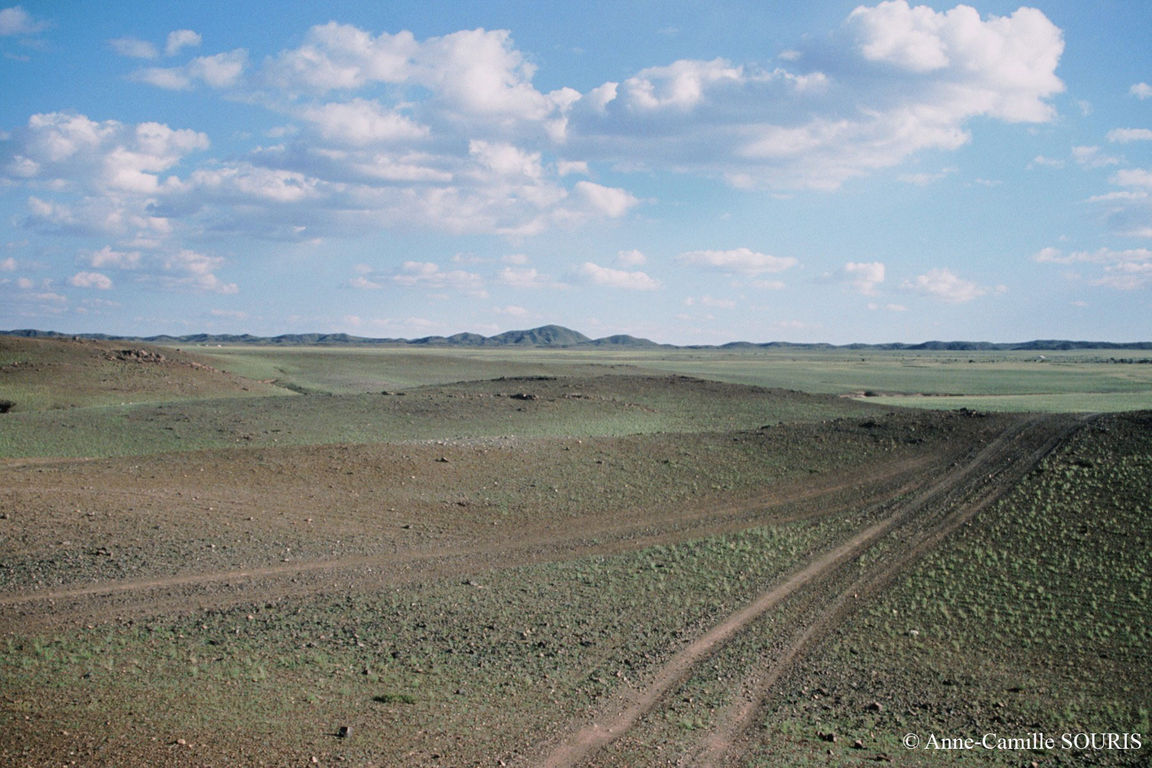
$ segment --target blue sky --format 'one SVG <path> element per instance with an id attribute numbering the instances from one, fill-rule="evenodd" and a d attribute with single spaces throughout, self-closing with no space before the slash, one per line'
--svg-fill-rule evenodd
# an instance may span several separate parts
<path id="1" fill-rule="evenodd" d="M 1064 339 L 1152 340 L 1152 4 L 1103 0 L 1018 3 L 686 2 L 100 2 L 61 0 L 6 6 L 0 2 L 0 327 L 127 334 L 345 332 L 382 338 L 499 331 L 557 322 L 596 337 L 620 332 L 681 344 L 771 340 L 847 342 Z"/>

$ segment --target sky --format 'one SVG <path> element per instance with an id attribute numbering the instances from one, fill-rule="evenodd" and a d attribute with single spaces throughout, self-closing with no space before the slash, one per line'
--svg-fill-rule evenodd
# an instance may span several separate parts
<path id="1" fill-rule="evenodd" d="M 410 338 L 467 331 L 486 335 L 556 323 L 596 337 L 625 332 L 664 343 L 1006 341 L 1041 339 L 1152 341 L 1152 3 L 1125 0 L 941 3 L 743 0 L 566 2 L 520 0 L 391 2 L 30 0 L 11 6 L 0 1 L 0 327 L 128 335 L 332 332 Z"/>

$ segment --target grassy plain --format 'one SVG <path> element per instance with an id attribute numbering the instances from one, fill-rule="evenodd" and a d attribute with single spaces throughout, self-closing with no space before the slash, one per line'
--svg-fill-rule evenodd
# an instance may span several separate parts
<path id="1" fill-rule="evenodd" d="M 706 766 L 818 765 L 887 761 L 905 765 L 1145 765 L 1152 743 L 1146 680 L 1152 666 L 1150 527 L 1152 425 L 1146 412 L 1087 417 L 897 408 L 879 394 L 915 395 L 898 401 L 972 408 L 976 397 L 1061 412 L 1152 408 L 1152 365 L 1106 362 L 1110 353 L 1057 353 L 1044 362 L 1004 353 L 918 353 L 486 350 L 216 348 L 124 356 L 115 344 L 62 342 L 63 346 L 0 346 L 0 395 L 16 405 L 0 417 L 0 763 L 18 765 Z M 1143 749 L 908 751 L 903 736 L 1023 736 L 1035 731 L 1141 733 Z"/>

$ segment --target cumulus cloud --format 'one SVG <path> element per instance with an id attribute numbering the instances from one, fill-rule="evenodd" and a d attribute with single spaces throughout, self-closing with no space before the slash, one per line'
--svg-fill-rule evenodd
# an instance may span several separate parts
<path id="1" fill-rule="evenodd" d="M 1152 284 L 1152 250 L 1145 248 L 1118 250 L 1103 248 L 1092 251 L 1076 251 L 1065 253 L 1059 249 L 1048 247 L 1036 253 L 1033 257 L 1035 262 L 1068 265 L 1074 264 L 1089 265 L 1096 268 L 1096 274 L 1088 280 L 1089 284 L 1109 287 L 1120 290 L 1136 290 Z"/>
<path id="2" fill-rule="evenodd" d="M 1152 97 L 1152 86 L 1144 82 L 1140 82 L 1131 86 L 1129 90 L 1130 94 L 1142 100 Z"/>
<path id="3" fill-rule="evenodd" d="M 1101 154 L 1099 146 L 1076 146 L 1072 148 L 1072 155 L 1076 162 L 1083 167 L 1092 168 L 1099 168 L 1120 164 L 1120 159 L 1116 157 Z"/>
<path id="4" fill-rule="evenodd" d="M 226 261 L 221 257 L 202 253 L 187 249 L 168 255 L 163 261 L 163 272 L 158 276 L 150 276 L 143 279 L 154 281 L 169 289 L 176 290 L 187 290 L 225 294 L 236 294 L 239 290 L 237 284 L 222 281 L 215 273 Z"/>
<path id="5" fill-rule="evenodd" d="M 0 183 L 29 190 L 23 225 L 43 233 L 105 235 L 124 253 L 199 252 L 177 239 L 192 231 L 299 240 L 400 226 L 521 237 L 630 215 L 643 204 L 623 183 L 605 184 L 601 169 L 674 171 L 719 178 L 740 187 L 835 189 L 848 179 L 899 163 L 921 149 L 953 149 L 969 141 L 966 124 L 977 117 L 1018 123 L 1052 120 L 1051 97 L 1063 89 L 1054 71 L 1063 50 L 1062 32 L 1038 11 L 1023 8 L 1007 17 L 981 16 L 967 7 L 941 13 L 900 1 L 854 11 L 838 31 L 766 66 L 717 59 L 658 62 L 587 90 L 536 88 L 532 56 L 518 49 L 509 31 L 476 29 L 420 39 L 410 32 L 377 32 L 334 22 L 307 29 L 298 44 L 253 63 L 244 49 L 209 53 L 176 66 L 141 68 L 133 79 L 171 90 L 209 89 L 272 111 L 282 127 L 273 144 L 239 157 L 198 158 L 209 137 L 196 131 L 154 123 L 131 125 L 67 112 L 37 115 L 5 141 Z M 779 281 L 754 279 L 782 272 L 798 262 L 744 249 L 682 253 L 681 262 L 742 276 L 760 287 L 780 287 Z M 461 291 L 469 279 L 440 270 L 361 275 L 366 282 Z M 199 34 L 183 28 L 168 35 L 161 50 L 128 37 L 112 44 L 123 53 L 153 59 L 181 54 L 202 44 Z M 639 257 L 618 256 L 613 269 L 588 261 L 581 279 L 642 285 Z M 528 269 L 508 270 L 496 277 L 505 284 L 538 287 L 557 283 Z M 173 266 L 166 275 L 195 289 L 220 290 L 200 275 L 215 275 L 215 266 L 198 273 Z M 7 29 L 28 28 L 24 22 L 9 21 Z M 127 268 L 110 260 L 101 268 Z"/>
<path id="6" fill-rule="evenodd" d="M 159 55 L 156 48 L 152 43 L 132 37 L 123 37 L 109 40 L 109 44 L 118 55 L 131 58 L 148 59 L 156 59 Z"/>
<path id="7" fill-rule="evenodd" d="M 168 56 L 174 56 L 181 50 L 187 47 L 199 47 L 202 41 L 201 35 L 192 30 L 186 29 L 171 31 L 166 38 L 165 53 Z"/>
<path id="8" fill-rule="evenodd" d="M 1140 168 L 1123 168 L 1110 175 L 1109 184 L 1119 188 L 1109 192 L 1091 197 L 1088 201 L 1099 209 L 1101 218 L 1112 233 L 1127 237 L 1152 238 L 1152 170 Z"/>
<path id="9" fill-rule="evenodd" d="M 120 269 L 135 269 L 141 265 L 142 255 L 140 251 L 117 251 L 107 245 L 101 249 L 90 254 L 87 259 L 88 263 L 95 268 L 105 268 L 110 267 Z"/>
<path id="10" fill-rule="evenodd" d="M 1143 128 L 1139 129 L 1115 129 L 1108 132 L 1107 136 L 1108 142 L 1119 143 L 1126 143 L 1138 141 L 1152 141 L 1152 130 Z"/>
<path id="11" fill-rule="evenodd" d="M 419 41 L 409 32 L 373 34 L 350 25 L 332 22 L 310 29 L 302 46 L 281 52 L 265 67 L 265 80 L 285 91 L 300 93 L 348 92 L 374 84 L 407 85 L 431 90 L 447 115 L 460 115 L 497 120 L 540 120 L 548 116 L 565 94 L 549 97 L 531 86 L 534 67 L 514 46 L 507 30 L 467 30 Z"/>
<path id="12" fill-rule="evenodd" d="M 104 274 L 95 272 L 86 271 L 77 273 L 70 278 L 69 282 L 72 286 L 84 288 L 91 288 L 101 290 L 110 290 L 113 286 L 113 281 Z"/>
<path id="13" fill-rule="evenodd" d="M 758 252 L 743 247 L 732 250 L 707 250 L 686 252 L 679 255 L 679 260 L 685 263 L 712 268 L 725 272 L 752 275 L 782 272 L 798 264 L 797 258 L 789 257 L 778 257 Z"/>
<path id="14" fill-rule="evenodd" d="M 0 36 L 23 36 L 32 35 L 48 27 L 48 22 L 36 20 L 20 6 L 0 9 Z"/>
<path id="15" fill-rule="evenodd" d="M 729 299 L 721 299 L 707 295 L 699 297 L 688 297 L 683 302 L 685 306 L 699 306 L 715 308 L 730 309 L 736 307 L 736 301 Z"/>
<path id="16" fill-rule="evenodd" d="M 898 177 L 900 181 L 917 186 L 927 186 L 937 182 L 956 172 L 956 168 L 948 168 L 935 172 L 927 172 L 906 174 L 902 174 Z"/>
<path id="17" fill-rule="evenodd" d="M 575 185 L 575 191 L 595 212 L 603 214 L 611 218 L 621 217 L 639 202 L 632 194 L 622 189 L 609 187 L 582 180 Z"/>
<path id="18" fill-rule="evenodd" d="M 483 280 L 479 275 L 461 270 L 443 270 L 435 263 L 427 262 L 405 261 L 391 279 L 394 284 L 410 288 L 425 288 L 435 290 L 449 290 L 459 293 L 483 298 L 488 296 Z"/>
<path id="19" fill-rule="evenodd" d="M 1001 293 L 1007 290 L 1003 285 L 992 288 L 986 287 L 960 277 L 947 268 L 936 268 L 918 276 L 913 280 L 904 282 L 904 288 L 950 303 L 966 303 L 993 291 Z"/>
<path id="20" fill-rule="evenodd" d="M 140 70 L 131 75 L 134 80 L 169 90 L 189 90 L 202 83 L 214 89 L 230 88 L 239 84 L 247 66 L 247 50 L 237 49 L 232 51 L 194 59 L 186 65 L 179 67 L 156 67 Z"/>
<path id="21" fill-rule="evenodd" d="M 980 116 L 1011 122 L 1048 122 L 1056 115 L 1048 99 L 1064 89 L 1055 71 L 1063 50 L 1063 33 L 1040 12 L 1023 7 L 1008 17 L 982 17 L 966 5 L 944 13 L 899 1 L 855 9 L 828 48 L 795 60 L 821 62 L 822 68 L 794 71 L 735 65 L 723 60 L 679 62 L 643 70 L 622 83 L 607 83 L 587 93 L 572 107 L 568 143 L 625 163 L 669 167 L 723 177 L 736 186 L 834 189 L 852 177 L 894 165 L 922 149 L 955 149 L 969 141 L 965 123 Z M 611 140 L 580 142 L 582 133 Z"/>
<path id="22" fill-rule="evenodd" d="M 522 268 L 506 267 L 501 270 L 498 277 L 500 283 L 517 288 L 532 289 L 551 288 L 560 286 L 557 282 L 534 268 Z"/>
<path id="23" fill-rule="evenodd" d="M 1119 171 L 1112 177 L 1111 182 L 1116 185 L 1124 187 L 1135 187 L 1152 188 L 1152 170 L 1142 169 L 1125 169 Z"/>
<path id="24" fill-rule="evenodd" d="M 843 269 L 843 275 L 846 280 L 851 283 L 854 289 L 863 295 L 875 295 L 877 286 L 885 280 L 885 265 L 880 262 L 848 262 Z"/>
<path id="25" fill-rule="evenodd" d="M 653 278 L 641 271 L 634 271 L 620 270 L 601 266 L 591 262 L 585 262 L 576 269 L 578 277 L 592 284 L 629 290 L 646 291 L 658 290 L 661 286 L 660 281 Z"/>
<path id="26" fill-rule="evenodd" d="M 315 127 L 323 137 L 356 146 L 420 139 L 429 134 L 429 129 L 416 123 L 402 114 L 385 108 L 374 100 L 354 99 L 347 102 L 334 102 L 304 109 L 300 115 Z"/>
<path id="27" fill-rule="evenodd" d="M 616 263 L 626 267 L 639 266 L 645 264 L 647 260 L 645 254 L 638 250 L 624 250 L 618 251 L 616 258 Z"/>
<path id="28" fill-rule="evenodd" d="M 175 166 L 189 153 L 207 148 L 210 144 L 206 135 L 188 129 L 173 129 L 163 124 L 149 122 L 132 126 L 111 120 L 98 122 L 76 113 L 49 113 L 32 115 L 26 126 L 16 132 L 17 151 L 10 159 L 6 169 L 10 176 L 58 187 L 78 185 L 91 192 L 104 193 L 111 191 L 155 193 L 162 183 L 161 174 Z"/>

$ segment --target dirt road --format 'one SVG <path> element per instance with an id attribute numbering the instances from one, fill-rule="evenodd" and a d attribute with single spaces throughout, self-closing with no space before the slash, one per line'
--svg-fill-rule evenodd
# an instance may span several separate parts
<path id="1" fill-rule="evenodd" d="M 703 660 L 752 622 L 801 590 L 817 590 L 837 572 L 888 536 L 904 539 L 897 556 L 881 557 L 836 592 L 824 594 L 814 604 L 826 606 L 798 630 L 770 666 L 743 683 L 740 695 L 718 719 L 716 727 L 702 738 L 689 764 L 710 768 L 723 765 L 782 672 L 810 645 L 818 640 L 862 600 L 892 580 L 896 574 L 1008 490 L 1079 425 L 1074 420 L 1051 417 L 1017 421 L 968 462 L 952 469 L 919 493 L 892 499 L 886 516 L 825 553 L 820 554 L 682 648 L 640 686 L 631 690 L 594 721 L 581 725 L 555 745 L 524 763 L 552 768 L 572 768 L 583 763 L 607 745 L 624 736 Z"/>

